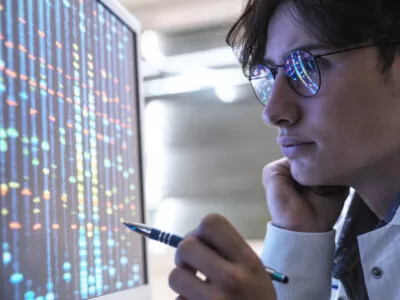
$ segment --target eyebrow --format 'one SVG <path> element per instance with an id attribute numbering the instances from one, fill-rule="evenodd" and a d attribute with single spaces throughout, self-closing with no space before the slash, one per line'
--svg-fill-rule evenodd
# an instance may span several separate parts
<path id="1" fill-rule="evenodd" d="M 299 46 L 298 46 L 287 52 L 281 56 L 280 61 L 284 61 L 288 54 L 294 51 L 299 50 L 304 50 L 309 52 L 313 51 L 318 50 L 322 51 L 327 49 L 330 47 L 320 44 L 305 44 L 307 45 Z M 276 64 L 273 60 L 267 57 L 264 57 L 263 60 L 264 63 L 273 66 L 279 65 L 281 64 Z"/>

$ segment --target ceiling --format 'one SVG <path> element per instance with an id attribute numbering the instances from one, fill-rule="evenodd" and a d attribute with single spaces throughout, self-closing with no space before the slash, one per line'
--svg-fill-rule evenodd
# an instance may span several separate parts
<path id="1" fill-rule="evenodd" d="M 120 0 L 120 3 L 123 5 L 141 21 L 144 30 L 150 29 L 165 32 L 173 32 L 191 30 L 196 30 L 204 28 L 214 27 L 231 23 L 238 17 L 242 9 L 243 0 Z"/>
<path id="2" fill-rule="evenodd" d="M 144 94 L 147 100 L 162 97 L 201 90 L 202 82 L 195 82 L 196 80 L 204 81 L 199 77 L 230 78 L 230 85 L 248 84 L 242 73 L 237 59 L 230 48 L 226 45 L 225 38 L 230 27 L 240 14 L 245 0 L 120 0 L 121 4 L 140 21 L 143 31 L 155 31 L 159 38 L 159 48 L 164 57 L 162 65 L 156 65 L 147 56 L 142 62 L 142 74 L 144 78 Z M 209 76 L 203 72 L 205 68 L 208 70 L 212 69 L 213 74 Z M 198 79 L 193 80 L 192 74 L 197 74 Z"/>

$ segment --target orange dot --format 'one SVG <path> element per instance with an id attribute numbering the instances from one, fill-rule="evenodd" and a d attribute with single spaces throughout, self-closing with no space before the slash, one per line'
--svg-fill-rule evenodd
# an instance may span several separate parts
<path id="1" fill-rule="evenodd" d="M 0 186 L 0 190 L 1 196 L 6 196 L 8 192 L 8 186 L 5 184 L 1 184 Z"/>
<path id="2" fill-rule="evenodd" d="M 40 227 L 42 227 L 40 223 L 36 223 L 35 225 L 34 223 L 33 230 L 37 231 L 38 230 L 42 228 Z"/>
<path id="3" fill-rule="evenodd" d="M 16 222 L 11 222 L 9 225 L 10 229 L 13 229 L 18 230 L 22 228 L 20 227 L 22 227 L 20 223 Z"/>
<path id="4" fill-rule="evenodd" d="M 49 200 L 50 198 L 50 192 L 48 191 L 44 191 L 43 196 L 43 197 L 45 200 Z"/>
<path id="5" fill-rule="evenodd" d="M 22 190 L 21 193 L 22 195 L 27 196 L 31 196 L 32 194 L 32 192 L 27 188 L 26 188 Z"/>

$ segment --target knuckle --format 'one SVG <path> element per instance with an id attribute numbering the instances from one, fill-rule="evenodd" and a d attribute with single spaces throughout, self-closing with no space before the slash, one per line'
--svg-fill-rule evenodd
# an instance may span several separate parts
<path id="1" fill-rule="evenodd" d="M 264 181 L 264 185 L 266 185 L 267 181 L 274 176 L 274 175 L 277 171 L 278 168 L 275 162 L 274 162 L 267 164 L 263 169 L 262 174 Z"/>
<path id="2" fill-rule="evenodd" d="M 263 176 L 266 177 L 268 176 L 271 168 L 271 163 L 267 163 L 269 164 L 265 165 L 262 171 Z"/>
<path id="3" fill-rule="evenodd" d="M 243 289 L 245 287 L 246 283 L 246 277 L 245 272 L 244 272 L 239 269 L 235 268 L 232 268 L 223 273 L 222 283 L 228 290 L 233 291 L 239 291 Z"/>
<path id="4" fill-rule="evenodd" d="M 290 165 L 289 164 L 287 160 L 288 159 L 283 158 L 270 162 L 264 166 L 263 170 L 263 174 L 266 175 L 273 173 L 281 169 L 282 167 Z"/>
<path id="5" fill-rule="evenodd" d="M 198 242 L 197 238 L 193 237 L 194 236 L 190 236 L 181 241 L 181 242 L 178 246 L 175 255 L 175 265 L 179 265 L 186 262 L 188 258 L 188 255 Z"/>
<path id="6" fill-rule="evenodd" d="M 194 246 L 198 244 L 198 241 L 196 237 L 190 236 L 181 241 L 177 248 L 177 252 L 181 253 L 185 253 L 191 250 Z"/>
<path id="7" fill-rule="evenodd" d="M 205 233 L 206 234 L 213 231 L 214 229 L 218 227 L 225 221 L 224 217 L 218 214 L 214 213 L 212 213 L 203 218 L 199 226 L 199 229 L 201 233 Z"/>
<path id="8" fill-rule="evenodd" d="M 275 173 L 279 168 L 279 164 L 275 161 L 273 162 L 271 162 L 264 166 L 263 171 L 263 175 L 268 177 Z"/>

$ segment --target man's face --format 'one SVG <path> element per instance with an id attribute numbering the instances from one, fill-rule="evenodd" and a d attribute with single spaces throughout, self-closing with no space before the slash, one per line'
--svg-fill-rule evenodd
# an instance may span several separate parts
<path id="1" fill-rule="evenodd" d="M 321 87 L 319 93 L 311 98 L 300 97 L 288 84 L 280 67 L 273 89 L 271 98 L 263 111 L 263 119 L 266 123 L 277 127 L 283 142 L 287 147 L 283 147 L 283 151 L 288 157 L 291 163 L 292 176 L 302 185 L 356 185 L 362 180 L 378 174 L 395 165 L 400 168 L 400 69 L 399 58 L 384 77 L 378 68 L 378 50 L 375 46 L 325 57 L 319 61 L 321 76 Z M 287 7 L 283 6 L 275 14 L 269 25 L 266 52 L 265 57 L 277 64 L 283 64 L 283 58 L 289 51 L 301 49 L 307 45 L 322 44 L 314 37 L 308 35 L 306 30 L 296 22 Z M 321 50 L 311 50 L 313 55 L 330 51 L 323 46 Z M 297 141 L 311 143 L 306 145 L 289 146 Z"/>

